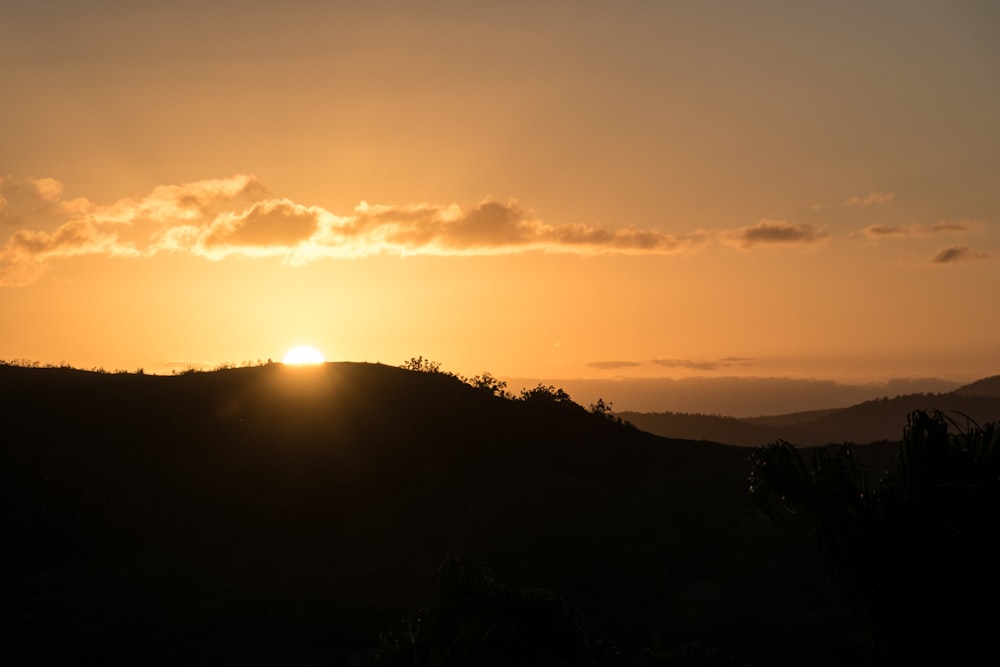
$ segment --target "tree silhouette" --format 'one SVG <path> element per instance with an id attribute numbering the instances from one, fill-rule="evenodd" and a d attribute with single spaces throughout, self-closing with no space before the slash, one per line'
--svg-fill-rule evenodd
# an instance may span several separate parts
<path id="1" fill-rule="evenodd" d="M 510 393 L 506 390 L 507 382 L 500 380 L 487 371 L 479 375 L 464 380 L 469 384 L 474 387 L 499 397 L 508 399 L 512 397 Z"/>
<path id="2" fill-rule="evenodd" d="M 529 389 L 522 389 L 520 395 L 520 399 L 527 402 L 552 403 L 567 403 L 571 402 L 571 398 L 563 389 L 552 386 L 539 383 L 536 387 Z"/>
<path id="3" fill-rule="evenodd" d="M 407 360 L 400 365 L 400 368 L 407 370 L 418 372 L 437 373 L 441 373 L 441 363 L 427 359 L 422 356 L 417 356 Z"/>
<path id="4" fill-rule="evenodd" d="M 869 621 L 879 657 L 892 664 L 931 662 L 959 665 L 993 664 L 1000 643 L 995 633 L 1000 616 L 996 602 L 1000 589 L 1000 542 L 995 538 L 1000 514 L 1000 434 L 995 424 L 959 423 L 937 412 L 915 411 L 909 415 L 895 469 L 873 483 L 861 473 L 849 446 L 814 449 L 808 457 L 783 441 L 754 451 L 751 457 L 750 490 L 762 511 L 773 517 L 800 517 L 814 526 L 818 545 L 835 580 L 845 589 Z"/>

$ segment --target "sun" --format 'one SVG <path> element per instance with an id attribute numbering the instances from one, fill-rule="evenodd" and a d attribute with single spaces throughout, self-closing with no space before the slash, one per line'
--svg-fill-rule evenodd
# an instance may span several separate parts
<path id="1" fill-rule="evenodd" d="M 325 360 L 323 354 L 313 346 L 301 345 L 292 348 L 287 351 L 282 360 L 285 365 L 307 365 L 322 364 Z"/>

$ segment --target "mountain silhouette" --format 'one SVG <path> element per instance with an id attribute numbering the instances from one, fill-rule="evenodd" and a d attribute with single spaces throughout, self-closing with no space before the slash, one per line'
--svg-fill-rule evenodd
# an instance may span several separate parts
<path id="1" fill-rule="evenodd" d="M 1000 375 L 995 375 L 990 377 L 984 378 L 963 386 L 954 391 L 955 394 L 966 396 L 987 396 L 996 398 L 1000 398 Z"/>
<path id="2" fill-rule="evenodd" d="M 883 441 L 898 441 L 901 433 L 900 424 L 905 423 L 908 414 L 916 410 L 939 410 L 960 421 L 970 418 L 979 424 L 1000 420 L 1000 375 L 974 382 L 947 393 L 922 393 L 870 400 L 847 407 L 770 416 L 743 418 L 668 412 L 653 413 L 619 412 L 621 418 L 646 431 L 664 436 L 697 440 L 701 439 L 732 445 L 758 447 L 781 439 L 799 445 L 812 446 L 850 442 L 859 444 Z"/>
<path id="3" fill-rule="evenodd" d="M 314 367 L 263 366 L 166 376 L 0 366 L 0 500 L 4 555 L 0 664 L 175 664 L 318 665 L 366 664 L 387 628 L 434 602 L 440 566 L 455 556 L 485 563 L 513 590 L 547 589 L 579 608 L 588 632 L 634 655 L 674 647 L 710 645 L 754 664 L 834 664 L 864 652 L 864 631 L 821 573 L 809 531 L 788 531 L 757 515 L 747 495 L 747 451 L 718 444 L 661 438 L 584 409 L 559 393 L 535 392 L 530 400 L 510 400 L 441 372 L 418 372 L 379 364 L 330 363 Z"/>

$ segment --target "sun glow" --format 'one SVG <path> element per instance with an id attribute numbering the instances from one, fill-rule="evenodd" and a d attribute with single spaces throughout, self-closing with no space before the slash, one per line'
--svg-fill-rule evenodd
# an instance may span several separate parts
<path id="1" fill-rule="evenodd" d="M 305 365 L 322 364 L 325 360 L 323 354 L 318 350 L 311 346 L 302 345 L 291 348 L 287 351 L 282 360 L 284 364 L 293 365 Z"/>

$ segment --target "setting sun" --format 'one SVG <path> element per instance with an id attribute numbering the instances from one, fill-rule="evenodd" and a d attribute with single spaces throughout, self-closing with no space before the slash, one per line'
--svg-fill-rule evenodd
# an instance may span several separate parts
<path id="1" fill-rule="evenodd" d="M 291 365 L 301 365 L 322 364 L 325 360 L 323 354 L 318 350 L 311 346 L 302 345 L 294 347 L 288 350 L 283 358 L 283 363 Z"/>
<path id="2" fill-rule="evenodd" d="M 1000 478 L 1000 0 L 553 2 L 429 2 L 0 0 L 0 251 L 0 533 L 5 560 L 0 665 L 241 661 L 266 664 L 440 662 L 486 664 L 640 664 L 690 661 L 729 664 L 995 664 L 1000 647 L 998 600 Z"/>

